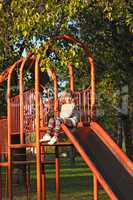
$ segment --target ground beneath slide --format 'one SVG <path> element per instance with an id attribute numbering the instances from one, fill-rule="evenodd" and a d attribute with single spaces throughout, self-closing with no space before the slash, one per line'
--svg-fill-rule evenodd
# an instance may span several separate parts
<path id="1" fill-rule="evenodd" d="M 74 133 L 73 133 L 75 138 L 80 144 L 88 156 L 95 165 L 95 166 L 112 190 L 119 200 L 133 200 L 133 178 L 124 167 L 117 159 L 115 156 L 108 148 L 100 139 L 97 135 L 88 128 L 80 128 Z"/>

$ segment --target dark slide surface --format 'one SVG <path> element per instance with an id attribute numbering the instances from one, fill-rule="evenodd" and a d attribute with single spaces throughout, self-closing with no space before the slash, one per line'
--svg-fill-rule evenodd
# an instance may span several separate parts
<path id="1" fill-rule="evenodd" d="M 115 156 L 108 148 L 100 139 L 97 135 L 88 128 L 80 128 L 74 133 L 73 134 L 75 138 L 79 143 L 82 147 L 88 156 L 89 158 L 94 164 L 97 169 L 103 177 L 114 193 L 119 200 L 133 200 L 133 178 L 128 172 L 123 165 L 119 162 Z"/>

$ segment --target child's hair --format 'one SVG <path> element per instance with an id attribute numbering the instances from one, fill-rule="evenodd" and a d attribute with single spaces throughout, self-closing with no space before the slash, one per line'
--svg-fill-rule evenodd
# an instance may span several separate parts
<path id="1" fill-rule="evenodd" d="M 65 103 L 65 98 L 68 97 L 70 98 L 70 102 L 74 102 L 72 95 L 70 92 L 64 91 L 61 98 L 61 102 L 64 103 Z"/>

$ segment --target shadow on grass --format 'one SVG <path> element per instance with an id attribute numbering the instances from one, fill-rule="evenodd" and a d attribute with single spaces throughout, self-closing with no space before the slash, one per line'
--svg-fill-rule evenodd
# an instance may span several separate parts
<path id="1" fill-rule="evenodd" d="M 60 165 L 60 184 L 61 200 L 92 200 L 93 198 L 93 178 L 92 174 L 86 166 L 84 162 L 81 160 L 77 160 L 75 165 L 73 165 L 69 162 L 66 162 L 66 160 L 61 160 Z M 46 182 L 47 200 L 52 200 L 56 199 L 55 176 L 55 165 L 47 165 L 46 170 Z M 13 190 L 14 195 L 13 200 L 27 200 L 26 193 L 26 188 L 24 184 L 22 185 L 18 185 L 14 186 L 14 192 Z M 36 191 L 36 180 L 35 165 L 32 169 L 31 178 L 31 182 L 30 195 L 32 200 L 37 200 Z M 99 195 L 99 200 L 107 200 L 109 199 L 102 190 L 100 190 Z"/>
<path id="2" fill-rule="evenodd" d="M 74 193 L 78 190 L 79 192 L 79 190 L 83 192 L 91 190 L 92 192 L 92 177 L 81 176 L 79 177 L 61 177 L 60 180 L 60 187 L 61 191 L 67 193 L 67 192 Z M 49 179 L 48 177 L 47 182 L 47 191 L 55 192 L 55 179 Z"/>

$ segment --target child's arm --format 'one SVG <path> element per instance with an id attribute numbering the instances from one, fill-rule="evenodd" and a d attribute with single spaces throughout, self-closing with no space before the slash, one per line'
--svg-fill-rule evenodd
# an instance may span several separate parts
<path id="1" fill-rule="evenodd" d="M 76 126 L 79 121 L 79 112 L 76 105 L 75 106 L 73 110 L 72 115 L 69 119 L 71 119 L 73 126 Z"/>

